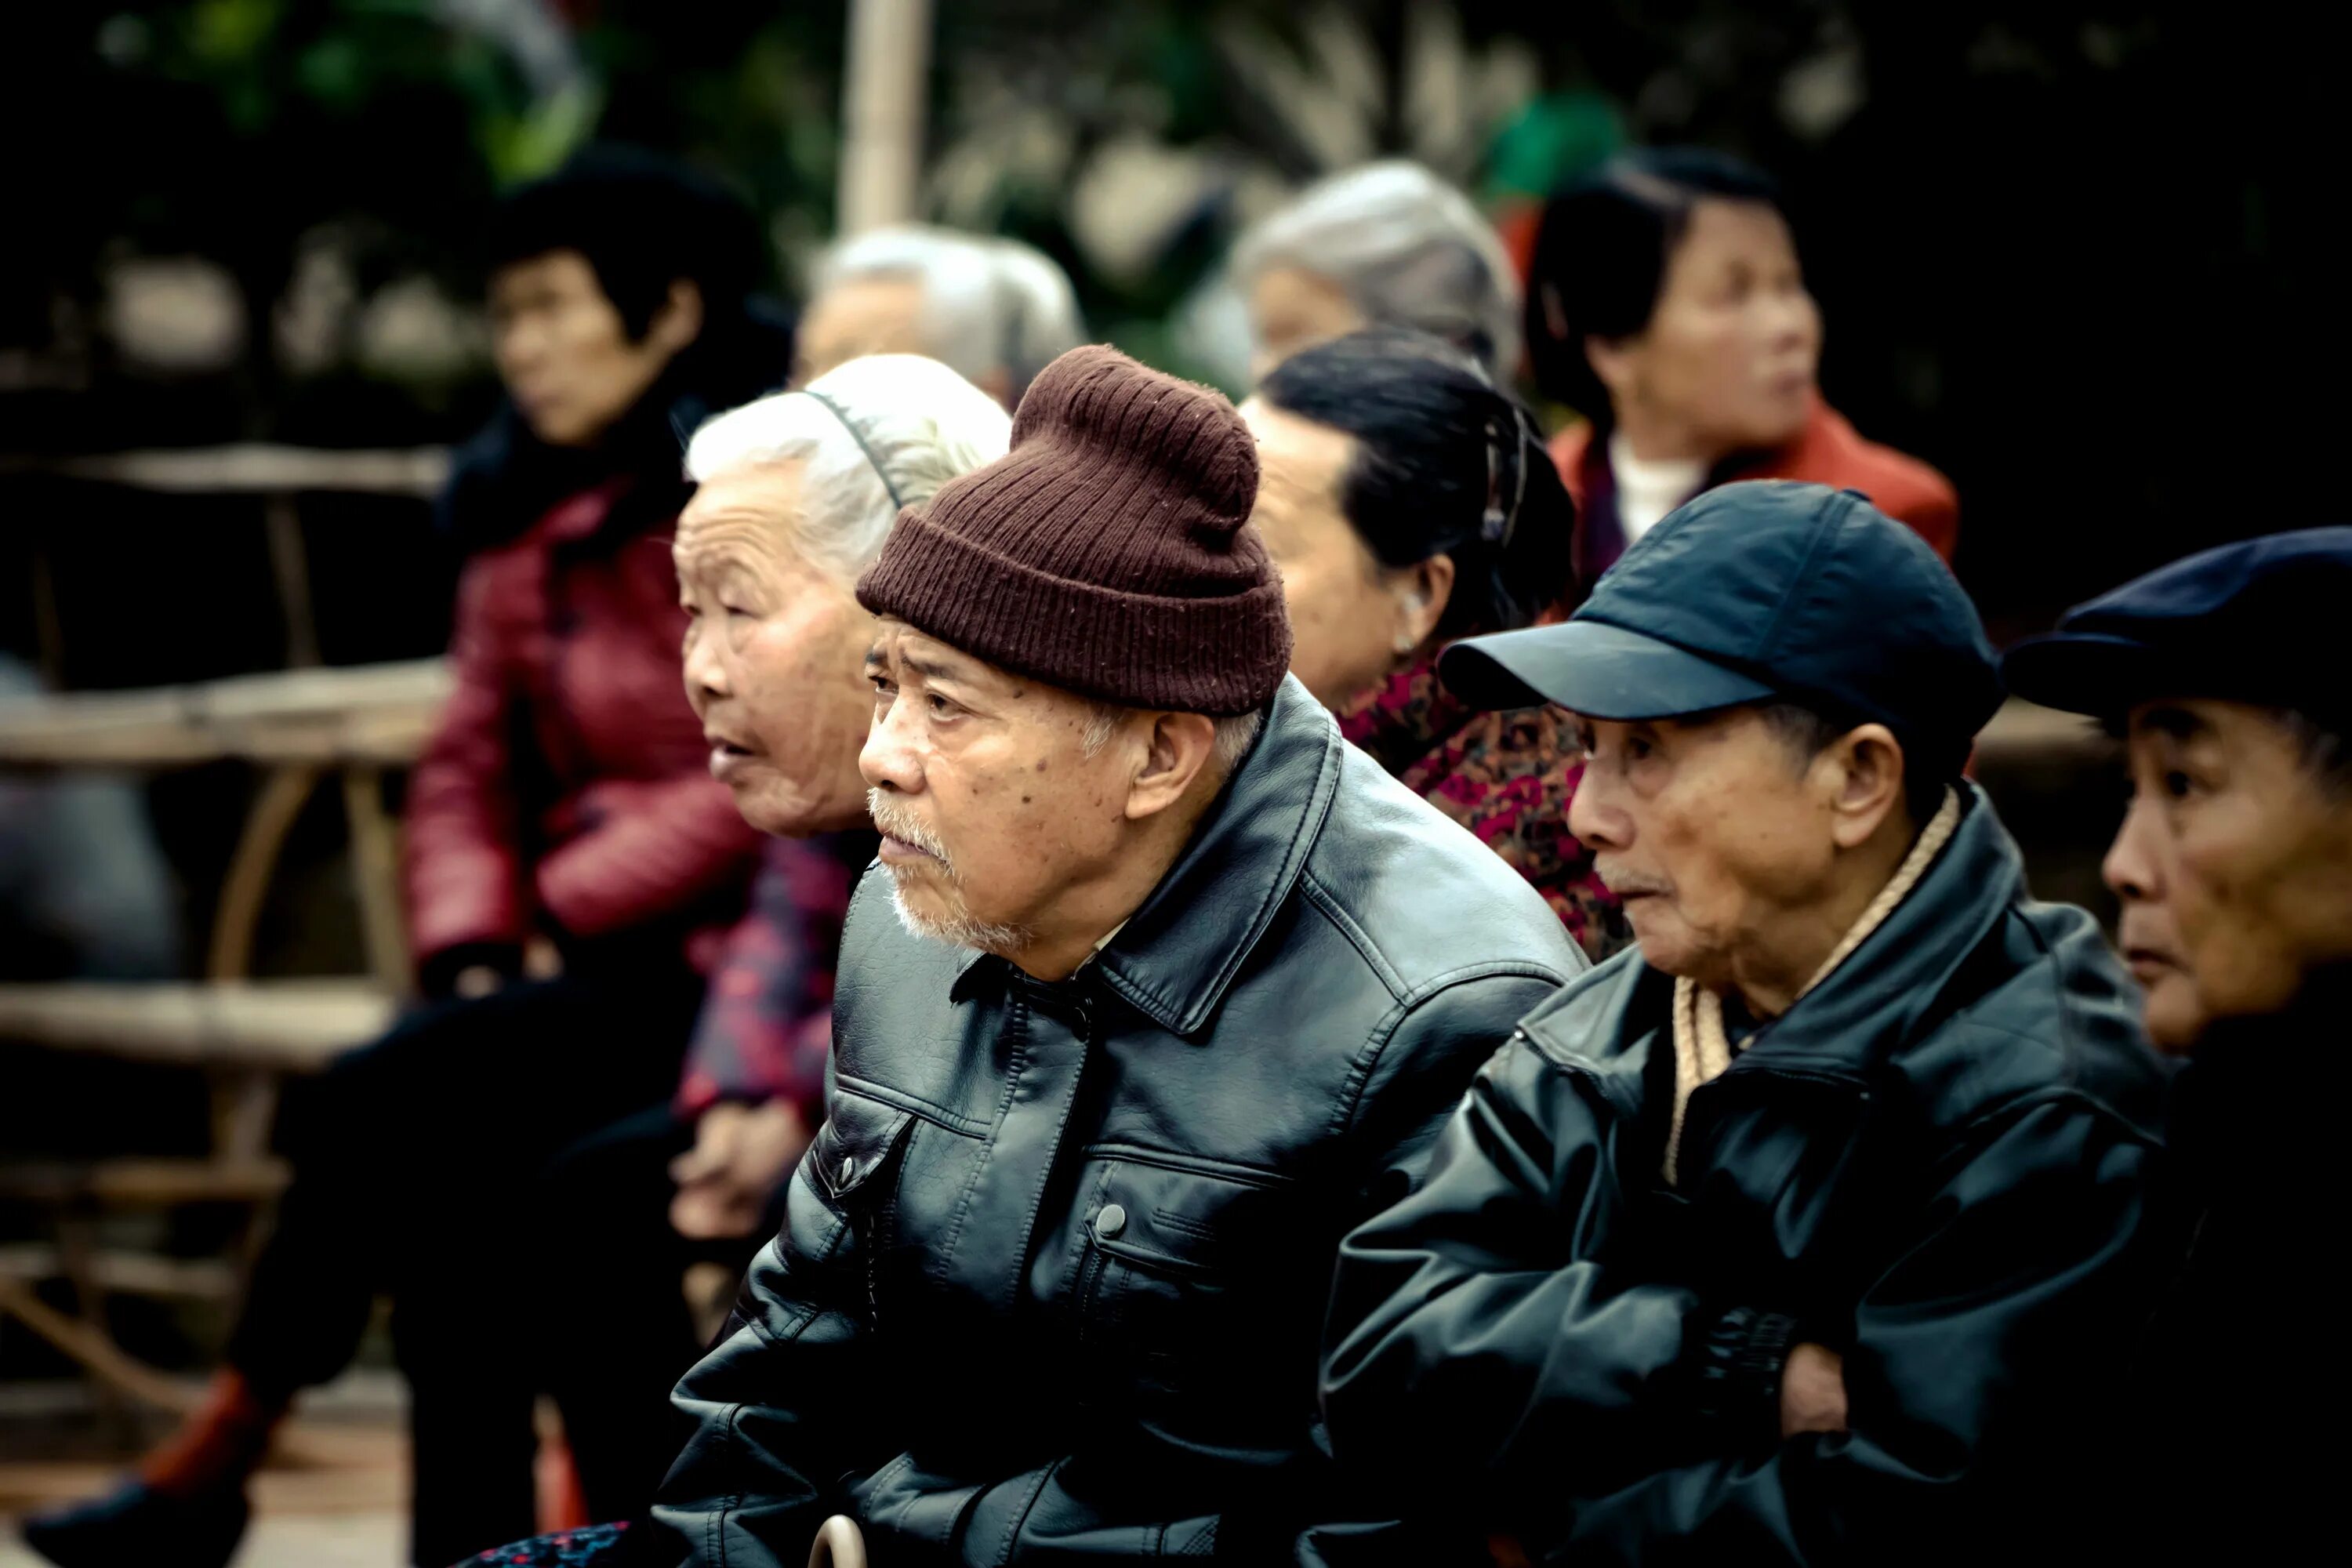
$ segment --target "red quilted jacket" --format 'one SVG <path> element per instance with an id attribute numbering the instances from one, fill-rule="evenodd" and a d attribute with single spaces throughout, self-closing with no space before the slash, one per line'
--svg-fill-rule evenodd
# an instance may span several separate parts
<path id="1" fill-rule="evenodd" d="M 429 976 L 436 957 L 476 947 L 516 950 L 534 932 L 577 944 L 636 931 L 674 932 L 688 962 L 707 972 L 727 927 L 740 916 L 759 841 L 707 769 L 708 748 L 681 687 L 679 654 L 687 620 L 678 605 L 667 524 L 614 540 L 598 531 L 627 479 L 585 490 L 555 506 L 522 536 L 473 557 L 461 576 L 452 652 L 457 689 L 410 784 L 404 861 L 415 957 Z"/>

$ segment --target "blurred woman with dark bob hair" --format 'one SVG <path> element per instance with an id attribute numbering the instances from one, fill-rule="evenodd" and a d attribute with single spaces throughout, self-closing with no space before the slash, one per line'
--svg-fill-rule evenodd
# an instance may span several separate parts
<path id="1" fill-rule="evenodd" d="M 1945 477 L 1923 462 L 1865 438 L 1821 398 L 1817 376 L 1823 329 L 1776 184 L 1762 172 L 1722 154 L 1692 148 L 1628 152 L 1555 196 L 1545 208 L 1533 253 L 1525 313 L 1531 371 L 1543 395 L 1585 416 L 1553 442 L 1552 452 L 1580 514 L 1576 565 L 1589 583 L 1612 563 L 1628 543 L 1695 493 L 1734 479 L 1790 479 L 1857 489 L 1950 560 L 1958 537 L 1958 499 Z"/>
<path id="2" fill-rule="evenodd" d="M 1281 571 L 1294 634 L 1293 673 L 1338 716 L 1343 733 L 1403 783 L 1484 840 L 1540 891 L 1596 962 L 1623 944 L 1628 932 L 1587 851 L 1566 829 L 1567 808 L 1582 767 L 1564 714 L 1548 708 L 1505 714 L 1475 711 L 1444 690 L 1435 675 L 1437 656 L 1454 638 L 1523 626 L 1575 595 L 1570 553 L 1575 514 L 1529 414 L 1466 354 L 1428 334 L 1386 327 L 1351 333 L 1301 351 L 1276 367 L 1240 412 L 1258 437 L 1261 480 L 1254 518 Z"/>

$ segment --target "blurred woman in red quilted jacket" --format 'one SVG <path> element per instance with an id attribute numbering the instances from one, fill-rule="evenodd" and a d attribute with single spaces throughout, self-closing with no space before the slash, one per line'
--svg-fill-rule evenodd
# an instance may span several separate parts
<path id="1" fill-rule="evenodd" d="M 519 1349 L 536 1249 L 531 1182 L 556 1150 L 671 1092 L 721 938 L 742 915 L 760 842 L 709 769 L 709 748 L 679 685 L 682 611 L 668 538 L 684 500 L 683 438 L 706 418 L 782 383 L 791 360 L 789 323 L 754 293 L 767 258 L 755 218 L 722 188 L 646 154 L 594 150 L 503 204 L 491 234 L 489 303 L 495 357 L 509 399 L 489 428 L 458 454 L 442 519 L 467 549 L 450 658 L 457 688 L 409 785 L 405 871 L 423 1009 L 289 1096 L 278 1137 L 296 1172 L 209 1398 L 132 1481 L 104 1499 L 29 1524 L 26 1536 L 56 1563 L 226 1564 L 245 1529 L 247 1481 L 295 1394 L 348 1364 L 379 1293 L 394 1298 L 395 1345 L 412 1388 L 414 1562 L 445 1563 L 532 1529 L 535 1366 Z"/>

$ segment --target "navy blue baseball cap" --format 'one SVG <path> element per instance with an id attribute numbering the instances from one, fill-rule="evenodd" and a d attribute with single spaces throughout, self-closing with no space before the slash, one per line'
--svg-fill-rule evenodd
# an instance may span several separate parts
<path id="1" fill-rule="evenodd" d="M 1789 481 L 1748 481 L 1717 487 L 1679 508 L 1634 542 L 1566 623 L 1465 639 L 1446 650 L 1439 668 L 1448 688 L 1476 707 L 1507 709 L 1551 701 L 1588 718 L 1626 721 L 1685 716 L 1740 704 L 1793 700 L 1856 722 L 1882 721 L 1936 766 L 1956 766 L 2003 697 L 1995 658 L 1969 597 L 1916 532 L 1883 515 L 1859 493 Z"/>
<path id="2" fill-rule="evenodd" d="M 2273 534 L 2203 552 L 2154 571 L 2067 612 L 2053 633 L 2019 643 L 2003 660 L 2008 682 L 2021 696 L 2048 707 L 2109 719 L 2121 717 L 2141 702 L 2168 698 L 2214 698 L 2294 709 L 2332 728 L 2352 717 L 2352 691 L 2345 679 L 2342 619 L 2352 598 L 2352 527 L 2338 526 Z"/>

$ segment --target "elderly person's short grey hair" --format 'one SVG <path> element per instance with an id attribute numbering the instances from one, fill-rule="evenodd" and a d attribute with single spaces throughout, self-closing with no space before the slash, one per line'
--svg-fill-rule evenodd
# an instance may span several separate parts
<path id="1" fill-rule="evenodd" d="M 1007 401 L 1014 400 L 1044 365 L 1087 340 L 1072 286 L 1063 268 L 1041 252 L 1019 241 L 911 224 L 869 230 L 839 241 L 818 260 L 811 281 L 817 293 L 853 278 L 909 278 L 919 285 L 925 309 L 924 344 L 932 355 L 976 383 L 1001 370 L 1008 380 Z"/>
<path id="2" fill-rule="evenodd" d="M 686 454 L 687 473 L 697 484 L 733 469 L 770 463 L 806 461 L 798 542 L 808 554 L 851 583 L 875 559 L 901 508 L 928 500 L 948 481 L 1003 456 L 1009 446 L 1011 420 L 996 402 L 947 366 L 919 355 L 879 353 L 846 362 L 799 390 L 772 395 L 714 417 L 696 431 Z"/>
<path id="3" fill-rule="evenodd" d="M 1328 279 L 1344 291 L 1368 324 L 1410 327 L 1432 333 L 1474 353 L 1497 379 L 1508 375 L 1520 355 L 1521 289 L 1497 234 L 1465 195 L 1417 163 L 1386 160 L 1321 179 L 1244 234 L 1232 256 L 1233 280 L 1245 294 L 1261 274 L 1276 268 L 1294 268 Z"/>

